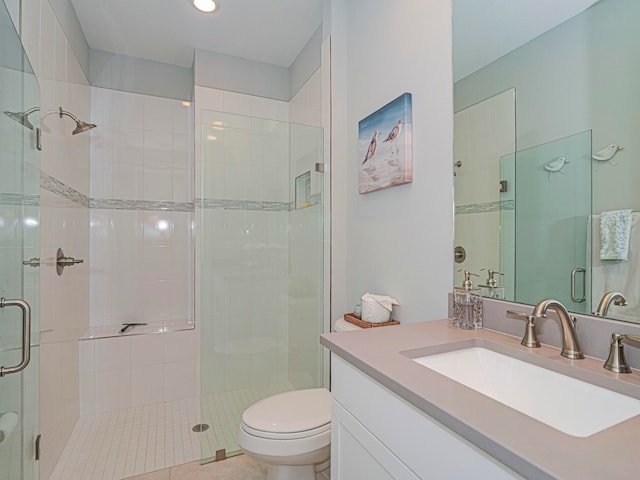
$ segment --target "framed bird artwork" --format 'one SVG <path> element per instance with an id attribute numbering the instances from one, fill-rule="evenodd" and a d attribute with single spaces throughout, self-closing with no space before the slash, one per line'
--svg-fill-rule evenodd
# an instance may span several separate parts
<path id="1" fill-rule="evenodd" d="M 358 148 L 359 178 L 359 194 L 367 193 L 394 186 L 412 182 L 413 178 L 412 143 L 412 98 L 410 93 L 405 93 L 363 119 L 359 123 Z"/>

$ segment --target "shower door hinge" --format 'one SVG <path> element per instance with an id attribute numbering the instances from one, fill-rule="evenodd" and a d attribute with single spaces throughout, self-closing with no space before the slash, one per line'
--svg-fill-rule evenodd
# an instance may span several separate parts
<path id="1" fill-rule="evenodd" d="M 217 450 L 215 453 L 215 461 L 221 461 L 226 459 L 226 449 L 220 449 L 222 450 Z"/>
<path id="2" fill-rule="evenodd" d="M 325 164 L 323 163 L 315 163 L 315 171 L 318 172 L 322 173 L 325 172 Z"/>
<path id="3" fill-rule="evenodd" d="M 41 452 L 41 440 L 42 436 L 43 435 L 39 434 L 36 436 L 35 443 L 35 461 L 39 461 L 40 460 Z"/>
<path id="4" fill-rule="evenodd" d="M 507 180 L 501 180 L 500 183 L 500 193 L 504 193 L 507 192 Z"/>

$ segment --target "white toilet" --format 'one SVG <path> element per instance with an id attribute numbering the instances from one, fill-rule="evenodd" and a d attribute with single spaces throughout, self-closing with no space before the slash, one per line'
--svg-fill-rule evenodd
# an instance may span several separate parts
<path id="1" fill-rule="evenodd" d="M 315 480 L 319 478 L 328 478 L 330 451 L 331 423 L 331 394 L 327 389 L 317 388 L 287 392 L 266 398 L 249 407 L 243 414 L 239 435 L 239 443 L 242 450 L 256 461 L 268 467 L 268 480 Z M 360 328 L 339 319 L 334 326 L 334 331 L 355 330 Z"/>

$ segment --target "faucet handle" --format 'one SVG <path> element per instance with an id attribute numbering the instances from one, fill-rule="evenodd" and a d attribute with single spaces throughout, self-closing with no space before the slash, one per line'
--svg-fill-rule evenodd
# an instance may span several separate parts
<path id="1" fill-rule="evenodd" d="M 606 369 L 616 373 L 632 373 L 632 371 L 626 360 L 624 354 L 622 341 L 628 339 L 640 343 L 640 336 L 629 334 L 623 334 L 613 333 L 611 343 L 609 356 L 603 367 Z"/>
<path id="2" fill-rule="evenodd" d="M 507 310 L 507 316 L 518 319 L 526 320 L 527 324 L 525 328 L 525 332 L 521 344 L 522 345 L 529 348 L 539 348 L 540 344 L 537 338 L 534 321 L 536 317 L 533 315 L 518 311 Z"/>

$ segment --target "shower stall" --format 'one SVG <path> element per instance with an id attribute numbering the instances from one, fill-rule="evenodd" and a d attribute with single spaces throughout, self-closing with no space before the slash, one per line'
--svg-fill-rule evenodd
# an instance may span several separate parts
<path id="1" fill-rule="evenodd" d="M 147 91 L 134 80 L 149 64 L 113 54 L 102 84 L 90 84 L 50 2 L 23 2 L 22 42 L 4 2 L 0 2 L 0 113 L 0 195 L 0 299 L 26 301 L 31 307 L 31 348 L 24 348 L 22 304 L 0 300 L 0 366 L 12 370 L 30 349 L 30 363 L 24 371 L 0 376 L 0 476 L 9 480 L 117 480 L 189 462 L 218 460 L 239 453 L 237 434 L 243 409 L 264 397 L 289 390 L 323 386 L 328 377 L 318 335 L 328 327 L 327 202 L 320 109 L 321 69 L 316 70 L 289 102 L 193 84 L 193 70 L 174 68 L 185 82 L 171 91 L 171 81 L 146 83 L 161 90 Z M 68 268 L 56 269 L 56 250 L 64 250 Z M 33 69 L 28 58 L 39 60 Z"/>

